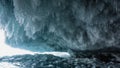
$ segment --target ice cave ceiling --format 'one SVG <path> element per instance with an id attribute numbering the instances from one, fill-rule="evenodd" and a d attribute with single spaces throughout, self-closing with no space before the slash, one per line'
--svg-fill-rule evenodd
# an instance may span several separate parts
<path id="1" fill-rule="evenodd" d="M 120 0 L 0 0 L 0 27 L 4 29 L 6 33 L 6 43 L 14 47 L 24 48 L 26 49 L 38 51 L 40 50 L 45 51 L 66 51 L 71 50 L 76 51 L 87 50 L 91 50 L 102 49 L 110 47 L 115 47 L 120 48 Z"/>

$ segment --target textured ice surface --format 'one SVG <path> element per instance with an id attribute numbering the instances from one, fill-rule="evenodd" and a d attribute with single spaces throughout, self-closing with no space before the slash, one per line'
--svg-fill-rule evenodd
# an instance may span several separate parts
<path id="1" fill-rule="evenodd" d="M 21 55 L 9 57 L 6 57 L 0 58 L 0 66 L 4 68 L 119 68 L 120 66 L 120 60 L 117 58 L 115 57 L 120 57 L 120 54 L 119 53 L 115 55 L 111 53 L 112 54 L 105 54 L 93 55 L 96 57 L 85 57 L 81 58 L 83 57 L 79 58 L 62 58 L 51 55 L 37 55 L 39 54 L 33 55 Z"/>
<path id="2" fill-rule="evenodd" d="M 107 47 L 120 47 L 120 26 L 120 0 L 0 0 L 0 26 L 5 30 L 6 34 L 6 42 L 11 45 L 15 47 L 23 48 L 36 51 L 42 50 L 43 51 L 55 51 L 53 50 L 61 51 L 76 50 L 76 51 L 83 50 L 90 50 L 103 49 Z"/>

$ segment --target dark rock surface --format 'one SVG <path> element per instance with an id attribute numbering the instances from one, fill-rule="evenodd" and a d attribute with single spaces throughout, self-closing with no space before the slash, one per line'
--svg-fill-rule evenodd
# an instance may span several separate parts
<path id="1" fill-rule="evenodd" d="M 19 68 L 119 68 L 120 66 L 120 55 L 118 52 L 117 54 L 111 53 L 110 54 L 104 53 L 100 53 L 102 54 L 92 55 L 92 57 L 88 57 L 82 56 L 78 58 L 62 58 L 51 55 L 42 55 L 38 54 L 32 55 L 20 55 L 8 57 L 4 57 L 0 58 L 0 65 L 3 62 L 7 62 L 12 64 L 18 67 Z"/>

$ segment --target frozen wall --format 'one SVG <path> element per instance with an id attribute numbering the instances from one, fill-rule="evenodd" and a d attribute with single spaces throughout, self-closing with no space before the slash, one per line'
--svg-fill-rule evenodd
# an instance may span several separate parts
<path id="1" fill-rule="evenodd" d="M 2 28 L 6 31 L 6 42 L 11 45 L 15 47 L 18 47 L 28 49 L 32 49 L 38 51 L 38 50 L 42 50 L 55 51 L 53 50 L 62 51 L 66 51 L 70 49 L 79 51 L 80 50 L 90 50 L 103 49 L 107 47 L 120 47 L 120 20 L 120 1 L 118 0 L 0 0 L 0 24 Z"/>

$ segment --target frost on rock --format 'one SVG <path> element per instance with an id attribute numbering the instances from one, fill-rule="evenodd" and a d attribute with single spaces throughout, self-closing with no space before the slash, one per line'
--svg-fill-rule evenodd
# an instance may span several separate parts
<path id="1" fill-rule="evenodd" d="M 38 51 L 42 49 L 44 51 L 66 51 L 71 50 L 75 51 L 86 50 L 90 50 L 103 49 L 109 47 L 119 47 L 120 41 L 119 43 L 120 37 L 120 22 L 120 1 L 118 0 L 56 0 L 7 0 L 0 0 L 0 27 L 1 27 L 5 30 L 6 34 L 6 42 L 11 45 L 15 47 L 23 48 L 32 50 L 36 50 Z"/>

